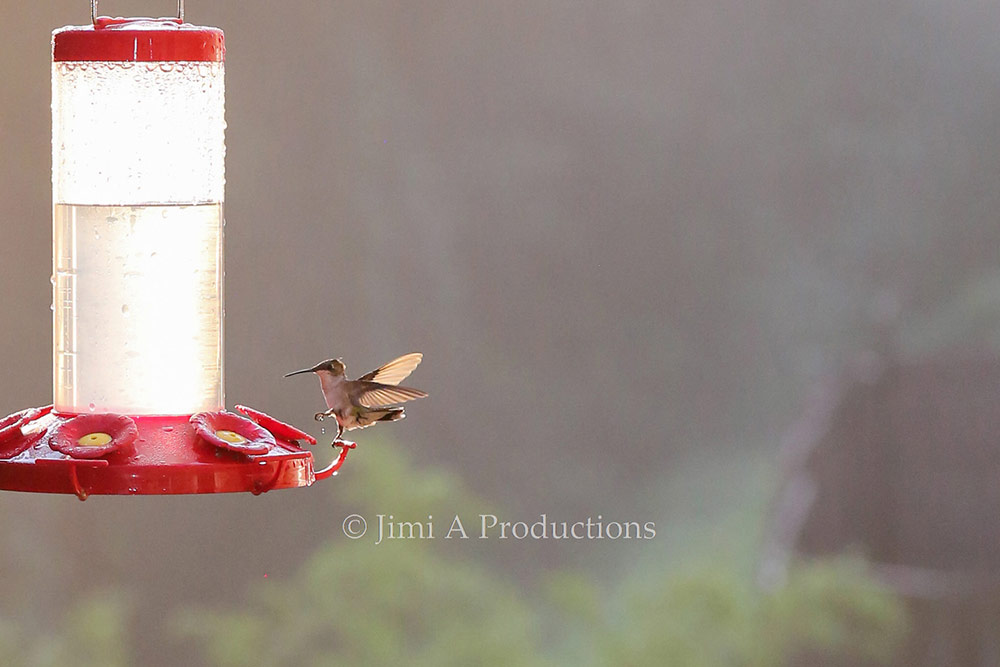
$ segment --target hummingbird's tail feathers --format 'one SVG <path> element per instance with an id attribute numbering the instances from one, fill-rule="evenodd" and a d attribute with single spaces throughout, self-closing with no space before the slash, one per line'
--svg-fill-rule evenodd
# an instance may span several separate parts
<path id="1" fill-rule="evenodd" d="M 390 385 L 397 385 L 412 373 L 422 361 L 422 353 L 416 352 L 401 356 L 358 378 L 361 381 L 370 381 Z"/>
<path id="2" fill-rule="evenodd" d="M 380 408 L 428 396 L 426 392 L 413 388 L 402 386 L 392 386 L 369 381 L 356 383 L 359 390 L 356 396 L 357 403 L 370 408 Z"/>
<path id="3" fill-rule="evenodd" d="M 364 428 L 378 422 L 387 422 L 399 420 L 405 418 L 404 408 L 400 407 L 366 411 L 359 414 L 356 419 L 358 426 L 355 428 Z"/>

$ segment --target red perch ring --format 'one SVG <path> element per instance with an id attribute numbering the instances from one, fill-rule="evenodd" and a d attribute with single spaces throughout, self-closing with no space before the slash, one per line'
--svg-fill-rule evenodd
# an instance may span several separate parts
<path id="1" fill-rule="evenodd" d="M 138 435 L 138 430 L 134 421 L 127 416 L 111 414 L 80 415 L 56 425 L 49 434 L 49 448 L 74 458 L 83 459 L 95 459 L 131 447 Z"/>
<path id="2" fill-rule="evenodd" d="M 246 418 L 224 411 L 217 412 L 203 412 L 192 416 L 189 421 L 194 427 L 196 434 L 204 441 L 219 448 L 248 455 L 266 454 L 271 447 L 276 447 L 275 439 L 268 431 Z"/>

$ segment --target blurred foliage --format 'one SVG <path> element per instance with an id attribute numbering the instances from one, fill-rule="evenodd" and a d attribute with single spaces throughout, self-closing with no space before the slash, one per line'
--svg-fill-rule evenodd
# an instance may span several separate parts
<path id="1" fill-rule="evenodd" d="M 373 665 L 396 664 L 425 665 L 537 665 L 542 643 L 537 615 L 515 585 L 492 574 L 488 564 L 446 558 L 433 548 L 433 541 L 387 541 L 374 546 L 375 513 L 397 507 L 406 514 L 394 516 L 397 521 L 427 521 L 427 515 L 442 515 L 446 509 L 460 507 L 471 515 L 482 504 L 453 476 L 439 469 L 418 468 L 408 454 L 373 441 L 361 453 L 348 458 L 351 472 L 333 492 L 339 504 L 368 516 L 369 534 L 356 542 L 341 537 L 324 544 L 289 582 L 261 581 L 251 588 L 243 609 L 220 611 L 201 608 L 178 613 L 172 625 L 179 637 L 201 641 L 208 661 L 216 665 Z"/>
<path id="2" fill-rule="evenodd" d="M 100 591 L 79 598 L 64 613 L 61 623 L 56 627 L 30 627 L 11 619 L 0 619 L 0 654 L 4 665 L 23 665 L 27 667 L 60 667 L 68 665 L 79 667 L 118 667 L 133 664 L 129 639 L 129 620 L 130 604 L 124 596 L 114 591 Z"/>
<path id="3" fill-rule="evenodd" d="M 804 655 L 822 656 L 823 660 L 843 658 L 854 664 L 859 660 L 888 661 L 905 636 L 906 624 L 903 606 L 891 593 L 873 586 L 860 561 L 834 560 L 795 567 L 784 587 L 764 593 L 723 565 L 670 576 L 658 582 L 650 582 L 647 589 L 627 597 L 621 617 L 610 619 L 593 633 L 597 664 L 634 665 L 686 665 L 704 667 L 738 665 L 760 667 L 789 664 L 792 658 Z"/>
<path id="4" fill-rule="evenodd" d="M 906 619 L 903 606 L 893 595 L 872 585 L 860 562 L 835 560 L 797 567 L 783 588 L 764 593 L 724 565 L 665 577 L 638 594 L 606 597 L 585 577 L 560 572 L 552 576 L 543 597 L 528 599 L 511 584 L 495 579 L 476 566 L 435 558 L 428 548 L 393 545 L 385 549 L 354 543 L 322 549 L 291 582 L 255 585 L 246 608 L 232 611 L 193 611 L 178 618 L 174 626 L 184 637 L 201 641 L 209 665 L 362 665 L 401 664 L 426 665 L 523 665 L 552 664 L 718 666 L 770 667 L 789 664 L 794 657 L 806 655 L 857 661 L 887 662 L 905 637 Z M 540 633 L 541 626 L 569 639 L 563 643 Z M 543 607 L 555 613 L 538 626 Z"/>
<path id="5" fill-rule="evenodd" d="M 211 665 L 571 665 L 781 666 L 800 656 L 813 656 L 812 665 L 834 656 L 852 663 L 890 659 L 907 631 L 903 603 L 872 583 L 860 559 L 837 559 L 795 566 L 782 587 L 766 592 L 755 585 L 741 547 L 744 534 L 733 531 L 733 548 L 724 550 L 715 538 L 681 560 L 699 566 L 613 567 L 596 577 L 591 570 L 549 569 L 544 576 L 518 580 L 500 572 L 480 541 L 443 540 L 439 530 L 435 540 L 388 540 L 374 546 L 372 533 L 356 542 L 339 536 L 321 545 L 292 576 L 264 578 L 251 585 L 240 602 L 219 599 L 218 604 L 174 607 L 166 622 L 144 626 L 142 633 L 172 645 L 186 660 Z M 46 667 L 53 665 L 126 665 L 141 650 L 133 619 L 134 604 L 124 593 L 96 590 L 72 603 L 53 626 L 31 622 L 28 617 L 0 617 L 0 652 L 6 664 Z M 418 521 L 456 506 L 466 511 L 485 506 L 457 478 L 438 469 L 417 466 L 409 454 L 375 440 L 353 456 L 350 476 L 329 489 L 340 506 L 372 516 L 388 506 L 406 509 L 396 520 Z M 739 492 L 728 503 L 734 515 L 760 514 L 754 503 L 737 503 Z M 705 553 L 728 553 L 726 559 L 705 559 Z M 701 460 L 690 465 L 703 471 L 711 465 Z M 721 521 L 717 512 L 704 518 L 711 524 Z"/>
<path id="6" fill-rule="evenodd" d="M 361 542 L 331 544 L 317 552 L 292 581 L 256 584 L 244 609 L 223 612 L 193 611 L 180 615 L 174 625 L 184 637 L 203 640 L 210 663 L 218 665 L 450 665 L 537 665 L 540 640 L 534 613 L 512 585 L 493 577 L 479 565 L 439 559 L 421 543 L 384 544 L 377 547 Z"/>
<path id="7" fill-rule="evenodd" d="M 764 666 L 787 664 L 792 657 L 806 653 L 872 660 L 887 659 L 906 633 L 902 603 L 870 581 L 860 560 L 836 560 L 797 567 L 782 588 L 764 593 L 734 563 L 722 562 L 693 571 L 669 571 L 636 587 L 629 582 L 598 581 L 582 572 L 555 571 L 530 593 L 514 582 L 498 577 L 473 558 L 457 559 L 440 552 L 435 541 L 387 541 L 375 547 L 367 538 L 359 541 L 335 540 L 320 548 L 290 581 L 258 581 L 240 609 L 191 609 L 175 616 L 172 626 L 180 638 L 199 642 L 209 665 L 363 665 L 370 664 L 459 665 L 613 664 L 618 665 Z M 415 517 L 438 511 L 444 500 L 466 497 L 457 479 L 432 471 L 416 470 L 407 457 L 386 446 L 366 451 L 345 488 L 367 507 L 413 507 Z"/>

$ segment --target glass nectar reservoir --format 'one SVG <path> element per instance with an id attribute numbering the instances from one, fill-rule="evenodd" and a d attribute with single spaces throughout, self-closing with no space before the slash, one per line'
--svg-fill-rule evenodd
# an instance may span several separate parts
<path id="1" fill-rule="evenodd" d="M 223 340 L 224 52 L 222 31 L 184 24 L 178 19 L 120 19 L 100 17 L 90 26 L 66 27 L 53 33 L 52 91 L 53 147 L 53 337 L 54 409 L 61 413 L 118 413 L 136 415 L 182 415 L 221 409 L 224 404 Z"/>

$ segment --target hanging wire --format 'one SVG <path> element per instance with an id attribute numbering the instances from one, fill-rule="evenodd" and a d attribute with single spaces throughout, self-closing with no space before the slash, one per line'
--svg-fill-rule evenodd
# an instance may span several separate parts
<path id="1" fill-rule="evenodd" d="M 184 20 L 185 3 L 184 0 L 177 0 L 177 17 L 182 23 Z M 91 13 L 92 23 L 96 25 L 98 12 L 98 0 L 91 0 Z"/>

